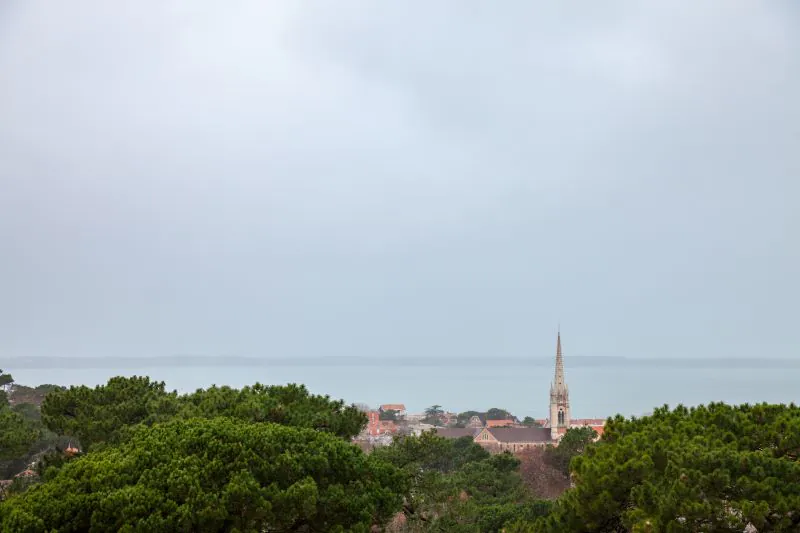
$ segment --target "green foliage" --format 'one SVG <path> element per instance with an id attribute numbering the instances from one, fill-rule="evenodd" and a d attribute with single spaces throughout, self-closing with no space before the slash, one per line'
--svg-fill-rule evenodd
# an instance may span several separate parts
<path id="1" fill-rule="evenodd" d="M 532 427 L 541 427 L 541 424 L 535 419 L 529 416 L 527 416 L 522 420 L 522 425 Z"/>
<path id="2" fill-rule="evenodd" d="M 41 423 L 39 410 L 36 405 L 29 403 L 21 403 L 11 406 L 6 403 L 0 404 L 0 479 L 9 479 L 26 468 L 37 456 L 56 446 L 60 439 L 57 435 L 45 428 Z M 19 488 L 23 483 L 15 483 L 14 488 Z M 21 386 L 15 386 L 15 397 L 17 389 Z"/>
<path id="3" fill-rule="evenodd" d="M 86 531 L 90 532 L 123 531 L 227 531 L 250 532 L 273 531 L 369 531 L 370 525 L 384 523 L 401 505 L 401 495 L 407 491 L 406 480 L 395 467 L 362 453 L 354 446 L 333 435 L 314 430 L 270 424 L 253 424 L 227 418 L 179 420 L 133 430 L 128 440 L 69 462 L 51 479 L 0 505 L 0 521 L 4 532 Z"/>
<path id="4" fill-rule="evenodd" d="M 26 418 L 9 407 L 7 401 L 0 405 L 0 460 L 8 460 L 19 456 L 25 452 L 39 437 L 41 433 L 34 423 L 26 419 Z"/>
<path id="5" fill-rule="evenodd" d="M 35 404 L 29 403 L 18 403 L 11 407 L 11 410 L 18 414 L 28 421 L 37 422 L 41 422 L 41 414 L 39 408 Z"/>
<path id="6" fill-rule="evenodd" d="M 593 428 L 586 426 L 587 427 L 569 428 L 559 442 L 557 446 L 548 446 L 545 457 L 548 463 L 568 477 L 570 473 L 569 469 L 572 459 L 577 456 L 582 454 L 594 441 L 597 436 L 596 432 Z"/>
<path id="7" fill-rule="evenodd" d="M 485 413 L 476 411 L 465 411 L 457 415 L 457 425 L 464 427 L 469 421 L 473 416 L 485 417 Z"/>
<path id="8" fill-rule="evenodd" d="M 333 434 L 346 439 L 350 439 L 358 435 L 367 423 L 367 417 L 361 410 L 340 400 L 332 400 L 329 396 L 311 395 L 304 385 L 293 384 L 277 386 L 256 385 L 239 390 L 226 387 L 214 387 L 196 392 L 181 398 L 181 416 L 188 417 L 198 416 L 203 417 L 228 416 L 250 422 L 270 422 L 299 427 L 310 428 Z"/>
<path id="9" fill-rule="evenodd" d="M 379 420 L 384 421 L 397 421 L 397 411 L 393 410 L 388 410 L 384 411 L 379 412 Z"/>
<path id="10" fill-rule="evenodd" d="M 82 455 L 71 456 L 67 456 L 64 452 L 62 447 L 56 447 L 42 456 L 36 465 L 36 470 L 37 474 L 41 479 L 46 480 L 54 479 L 62 467 L 69 462 L 77 459 Z"/>
<path id="11" fill-rule="evenodd" d="M 529 503 L 518 470 L 520 461 L 509 454 L 492 455 L 468 437 L 457 439 L 445 439 L 427 431 L 420 436 L 398 438 L 389 446 L 376 449 L 372 454 L 375 458 L 400 468 L 407 476 L 410 486 L 404 511 L 407 522 L 405 531 L 497 532 L 508 522 L 526 518 L 517 511 L 518 506 Z"/>
<path id="12" fill-rule="evenodd" d="M 0 387 L 6 387 L 4 386 L 10 385 L 14 383 L 14 381 L 13 377 L 9 374 L 5 373 L 1 368 L 0 371 Z"/>
<path id="13" fill-rule="evenodd" d="M 65 390 L 65 388 L 60 386 L 47 384 L 34 387 L 25 386 L 23 385 L 15 384 L 11 393 L 14 403 L 27 403 L 35 405 L 38 408 L 41 404 L 48 393 L 59 390 Z"/>
<path id="14" fill-rule="evenodd" d="M 490 458 L 490 454 L 468 437 L 457 439 L 445 439 L 432 432 L 425 432 L 418 436 L 411 436 L 396 438 L 391 445 L 375 449 L 372 455 L 399 468 L 412 473 L 433 471 L 439 473 L 450 473 L 470 462 L 486 460 Z"/>
<path id="15" fill-rule="evenodd" d="M 429 407 L 425 409 L 425 417 L 423 418 L 423 422 L 437 426 L 442 426 L 442 418 L 444 411 L 441 406 L 437 404 Z"/>
<path id="16" fill-rule="evenodd" d="M 148 425 L 171 418 L 178 412 L 177 394 L 166 392 L 164 382 L 152 382 L 148 377 L 112 377 L 107 384 L 91 388 L 84 386 L 74 386 L 66 390 L 55 390 L 47 395 L 41 407 L 42 419 L 46 427 L 56 433 L 77 438 L 82 446 L 87 449 L 99 444 L 118 442 L 122 437 L 126 428 L 140 423 Z"/>
<path id="17" fill-rule="evenodd" d="M 800 465 L 797 460 L 800 449 L 800 408 L 793 405 L 741 405 L 711 404 L 690 409 L 681 406 L 671 411 L 666 405 L 647 417 L 627 420 L 619 416 L 608 421 L 603 439 L 572 461 L 574 487 L 562 497 L 550 518 L 538 523 L 539 531 L 565 531 L 608 532 L 614 531 L 715 532 L 742 532 L 749 522 L 760 531 L 799 531 L 800 525 Z"/>
<path id="18" fill-rule="evenodd" d="M 240 389 L 225 387 L 213 387 L 183 396 L 165 390 L 164 382 L 153 382 L 147 377 L 114 377 L 105 385 L 92 388 L 82 386 L 51 392 L 42 404 L 42 415 L 45 425 L 54 432 L 76 438 L 85 449 L 124 441 L 132 427 L 139 424 L 148 425 L 178 417 L 185 418 L 226 416 L 249 422 L 271 422 L 300 427 L 312 428 L 344 438 L 351 438 L 358 434 L 367 422 L 366 415 L 354 406 L 346 406 L 344 402 L 331 400 L 328 396 L 311 395 L 303 385 L 267 386 L 258 384 Z"/>
<path id="19" fill-rule="evenodd" d="M 59 385 L 51 384 L 42 384 L 33 388 L 36 392 L 40 393 L 45 394 L 56 391 L 65 390 L 65 387 Z"/>
<path id="20" fill-rule="evenodd" d="M 512 419 L 513 415 L 508 411 L 504 409 L 498 408 L 490 408 L 486 413 L 486 420 L 501 420 Z"/>
<path id="21" fill-rule="evenodd" d="M 535 533 L 540 530 L 534 528 L 534 524 L 538 520 L 549 516 L 554 505 L 552 501 L 542 500 L 536 500 L 520 504 L 507 504 L 494 506 L 486 508 L 481 518 L 481 531 L 502 531 L 506 533 Z"/>

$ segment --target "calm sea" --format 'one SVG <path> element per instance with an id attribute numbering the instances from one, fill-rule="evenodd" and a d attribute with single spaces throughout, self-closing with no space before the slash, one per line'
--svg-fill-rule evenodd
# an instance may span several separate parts
<path id="1" fill-rule="evenodd" d="M 547 415 L 549 387 L 553 372 L 547 364 L 515 364 L 511 362 L 457 363 L 435 365 L 391 362 L 306 364 L 212 365 L 123 365 L 117 369 L 105 364 L 102 368 L 85 365 L 33 368 L 29 363 L 16 366 L 11 360 L 2 366 L 21 384 L 53 383 L 63 385 L 81 384 L 97 385 L 116 375 L 146 375 L 166 382 L 168 388 L 185 392 L 215 384 L 238 387 L 257 382 L 268 384 L 303 383 L 313 392 L 375 406 L 384 403 L 404 403 L 413 413 L 436 403 L 451 411 L 480 410 L 496 407 L 508 409 L 519 417 L 530 416 L 541 418 Z M 707 364 L 623 364 L 619 363 L 566 366 L 566 377 L 570 392 L 573 418 L 604 417 L 618 413 L 628 416 L 645 414 L 660 405 L 694 405 L 716 401 L 732 403 L 757 402 L 800 403 L 800 366 L 791 363 L 764 368 L 757 364 L 731 364 L 720 360 Z"/>

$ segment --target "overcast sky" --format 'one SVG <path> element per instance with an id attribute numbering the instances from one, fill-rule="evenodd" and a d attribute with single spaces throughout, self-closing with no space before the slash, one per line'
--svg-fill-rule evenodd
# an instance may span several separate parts
<path id="1" fill-rule="evenodd" d="M 3 0 L 0 7 L 0 356 L 155 356 L 179 354 L 262 356 L 550 356 L 560 321 L 566 354 L 651 357 L 800 356 L 800 182 L 800 7 L 796 1 L 621 2 L 517 2 L 85 1 Z"/>

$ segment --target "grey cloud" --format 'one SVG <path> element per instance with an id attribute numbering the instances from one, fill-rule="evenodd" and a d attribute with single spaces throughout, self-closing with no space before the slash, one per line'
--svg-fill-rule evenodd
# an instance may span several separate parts
<path id="1" fill-rule="evenodd" d="M 790 3 L 716 2 L 610 3 L 578 9 L 552 3 L 437 2 L 432 4 L 244 2 L 222 8 L 212 3 L 83 1 L 65 4 L 13 1 L 4 5 L 0 25 L 0 230 L 4 252 L 0 272 L 0 356 L 230 354 L 247 355 L 524 355 L 562 319 L 580 354 L 651 356 L 756 355 L 762 351 L 789 357 L 799 340 L 791 319 L 798 294 L 797 195 L 800 74 L 797 7 Z"/>

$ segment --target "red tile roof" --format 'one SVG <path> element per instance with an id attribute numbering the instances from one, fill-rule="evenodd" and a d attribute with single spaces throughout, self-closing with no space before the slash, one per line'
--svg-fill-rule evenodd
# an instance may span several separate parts
<path id="1" fill-rule="evenodd" d="M 502 420 L 486 420 L 486 427 L 492 428 L 499 427 L 511 427 L 517 425 L 514 420 L 510 419 L 506 419 Z"/>
<path id="2" fill-rule="evenodd" d="M 404 404 L 384 404 L 379 407 L 383 411 L 393 410 L 394 411 L 405 411 L 406 409 Z"/>

